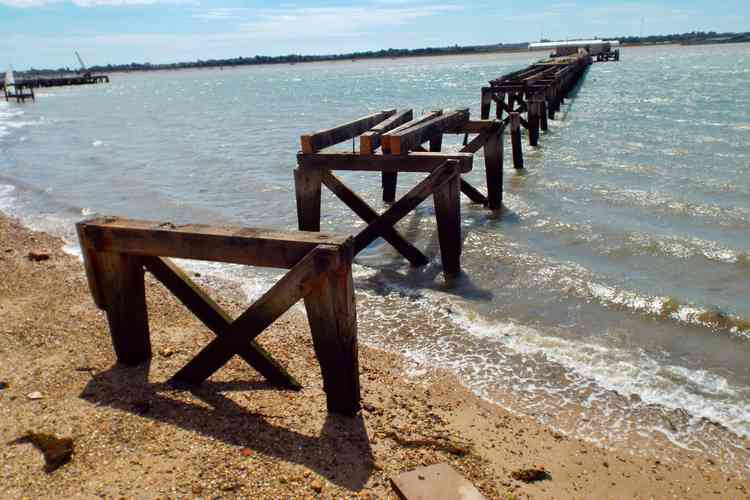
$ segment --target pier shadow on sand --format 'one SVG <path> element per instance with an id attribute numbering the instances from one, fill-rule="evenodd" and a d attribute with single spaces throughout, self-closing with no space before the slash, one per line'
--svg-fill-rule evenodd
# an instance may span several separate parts
<path id="1" fill-rule="evenodd" d="M 328 414 L 319 435 L 314 437 L 293 431 L 294 423 L 279 425 L 269 422 L 274 416 L 252 412 L 221 393 L 231 391 L 245 391 L 282 390 L 262 380 L 230 382 L 205 382 L 199 387 L 185 390 L 198 400 L 194 403 L 171 397 L 184 391 L 166 383 L 148 382 L 149 362 L 135 367 L 116 365 L 107 370 L 94 374 L 82 392 L 81 398 L 92 403 L 132 413 L 140 417 L 168 424 L 241 448 L 247 448 L 254 452 L 303 466 L 318 473 L 332 483 L 353 491 L 359 491 L 364 487 L 374 468 L 374 460 L 364 421 L 361 415 L 350 417 Z M 299 408 L 298 416 L 304 417 L 304 408 Z"/>

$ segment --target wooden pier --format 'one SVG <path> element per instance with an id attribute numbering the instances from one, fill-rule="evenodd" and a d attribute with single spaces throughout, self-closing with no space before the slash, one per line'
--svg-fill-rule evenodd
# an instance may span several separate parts
<path id="1" fill-rule="evenodd" d="M 173 380 L 194 385 L 202 383 L 236 354 L 279 387 L 298 389 L 299 385 L 254 339 L 299 300 L 304 300 L 330 411 L 352 415 L 361 409 L 357 348 L 357 319 L 351 268 L 354 256 L 381 237 L 415 267 L 429 263 L 427 256 L 397 231 L 395 225 L 430 197 L 433 201 L 443 273 L 448 283 L 461 272 L 462 234 L 460 193 L 495 212 L 503 207 L 503 133 L 509 126 L 514 167 L 523 168 L 522 130 L 526 128 L 530 145 L 537 146 L 541 135 L 594 60 L 584 51 L 574 55 L 548 59 L 491 81 L 481 92 L 481 120 L 472 120 L 468 109 L 437 110 L 415 117 L 412 109 L 379 111 L 337 126 L 302 136 L 294 176 L 299 232 L 172 224 L 104 217 L 79 223 L 77 228 L 91 293 L 97 306 L 106 312 L 118 362 L 132 365 L 147 362 L 151 354 L 143 272 L 148 271 L 197 316 L 217 336 L 174 376 Z M 234 320 L 168 258 L 192 259 L 288 269 L 288 273 L 241 315 Z M 320 233 L 322 189 L 324 185 L 367 224 L 354 235 L 341 237 Z M 338 170 L 379 173 L 383 200 L 390 206 L 380 214 L 333 173 Z M 475 154 L 483 149 L 486 189 L 482 192 L 461 177 L 473 169 Z M 421 173 L 425 176 L 397 200 L 398 173 Z M 443 152 L 444 134 L 463 134 L 463 146 L 457 151 Z M 351 151 L 333 151 L 329 148 L 352 140 Z M 493 102 L 496 106 L 494 118 L 490 118 Z"/>
<path id="2" fill-rule="evenodd" d="M 524 168 L 521 134 L 524 127 L 528 132 L 529 146 L 538 146 L 541 131 L 548 131 L 548 119 L 554 119 L 565 99 L 582 78 L 594 59 L 586 51 L 575 55 L 542 60 L 522 70 L 505 75 L 489 82 L 489 86 L 483 87 L 481 93 L 481 119 L 489 119 L 493 102 L 496 107 L 495 117 L 504 124 L 509 125 L 511 138 L 513 163 L 515 168 L 520 169 Z"/>
<path id="3" fill-rule="evenodd" d="M 353 238 L 355 255 L 381 236 L 414 266 L 428 264 L 428 258 L 397 231 L 394 225 L 429 197 L 433 197 L 444 275 L 450 278 L 460 273 L 461 236 L 460 193 L 491 209 L 499 209 L 502 204 L 502 136 L 504 125 L 498 120 L 471 121 L 468 109 L 451 111 L 437 110 L 415 119 L 411 109 L 398 112 L 394 109 L 372 114 L 333 128 L 302 136 L 295 178 L 299 229 L 319 232 L 321 212 L 321 190 L 324 185 L 368 225 Z M 393 203 L 382 215 L 378 213 L 332 172 L 338 170 L 381 173 L 384 201 Z M 472 170 L 474 153 L 484 148 L 487 194 L 483 194 L 460 175 Z M 428 175 L 402 197 L 395 200 L 398 172 L 422 172 Z M 457 153 L 441 153 L 443 134 L 477 135 Z M 359 152 L 325 152 L 321 150 L 359 137 Z M 423 145 L 429 143 L 429 152 Z"/>
<path id="4" fill-rule="evenodd" d="M 88 85 L 106 83 L 110 82 L 109 76 L 105 75 L 100 75 L 86 74 L 84 75 L 50 77 L 28 78 L 22 81 L 23 84 L 32 88 L 56 87 L 63 86 L 67 86 Z"/>
<path id="5" fill-rule="evenodd" d="M 35 100 L 35 96 L 33 88 L 22 82 L 7 86 L 3 85 L 3 91 L 6 102 L 14 98 L 18 102 L 24 102 L 28 99 Z"/>

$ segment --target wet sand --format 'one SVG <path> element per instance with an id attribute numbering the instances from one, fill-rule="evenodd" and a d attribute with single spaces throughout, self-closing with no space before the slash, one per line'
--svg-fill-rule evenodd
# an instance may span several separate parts
<path id="1" fill-rule="evenodd" d="M 0 497 L 5 498 L 218 498 L 287 498 L 324 497 L 395 498 L 388 478 L 422 465 L 448 461 L 490 498 L 747 498 L 750 483 L 734 471 L 722 471 L 722 464 L 688 451 L 643 445 L 649 456 L 634 456 L 563 436 L 528 417 L 516 415 L 480 399 L 457 383 L 449 373 L 431 371 L 409 378 L 406 362 L 397 356 L 359 345 L 364 410 L 355 419 L 328 415 L 318 367 L 304 315 L 295 308 L 258 339 L 304 384 L 301 392 L 278 391 L 236 358 L 196 391 L 175 390 L 164 383 L 213 336 L 154 280 L 146 279 L 154 358 L 148 367 L 129 368 L 116 366 L 104 315 L 94 307 L 80 261 L 62 252 L 62 240 L 21 227 L 17 222 L 0 215 L 0 380 L 0 453 Z M 30 444 L 12 443 L 30 430 L 73 438 L 75 450 L 70 462 L 47 474 L 41 453 Z M 203 280 L 223 306 L 236 315 L 246 307 L 244 294 L 231 284 Z M 513 472 L 528 467 L 544 468 L 551 478 L 530 484 L 513 479 Z M 34 262 L 27 257 L 31 251 L 49 253 L 49 260 Z M 41 400 L 27 397 L 32 392 L 41 392 Z"/>

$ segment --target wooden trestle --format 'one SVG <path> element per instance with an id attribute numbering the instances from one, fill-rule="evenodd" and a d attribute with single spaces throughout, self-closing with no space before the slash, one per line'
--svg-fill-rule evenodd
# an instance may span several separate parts
<path id="1" fill-rule="evenodd" d="M 96 305 L 106 312 L 114 348 L 119 363 L 137 366 L 152 357 L 145 294 L 144 271 L 149 271 L 217 336 L 173 377 L 173 381 L 194 385 L 202 383 L 237 354 L 272 383 L 290 389 L 300 389 L 299 383 L 255 341 L 260 334 L 300 299 L 304 299 L 315 351 L 321 368 L 329 411 L 353 416 L 360 410 L 360 390 L 358 369 L 356 309 L 351 271 L 353 243 L 352 238 L 316 233 L 271 231 L 255 229 L 194 225 L 176 226 L 172 224 L 122 219 L 113 217 L 84 221 L 76 224 L 90 289 Z M 241 315 L 234 320 L 167 257 L 290 269 L 283 277 Z"/>
<path id="2" fill-rule="evenodd" d="M 554 119 L 565 99 L 583 76 L 594 60 L 587 52 L 571 56 L 545 59 L 522 70 L 505 75 L 489 82 L 489 86 L 483 87 L 481 93 L 481 116 L 483 120 L 489 119 L 493 101 L 496 106 L 496 119 L 510 126 L 514 168 L 523 169 L 523 151 L 521 141 L 522 127 L 528 130 L 529 145 L 538 146 L 541 132 L 548 130 L 548 119 Z"/>
<path id="3" fill-rule="evenodd" d="M 460 273 L 461 236 L 460 191 L 473 201 L 494 210 L 502 207 L 502 136 L 505 125 L 499 120 L 470 120 L 468 109 L 450 111 L 440 110 L 415 118 L 411 109 L 399 111 L 392 109 L 371 114 L 333 128 L 302 136 L 295 178 L 299 229 L 309 231 L 320 231 L 321 191 L 323 184 L 368 224 L 354 239 L 355 255 L 381 236 L 416 267 L 428 263 L 427 257 L 397 232 L 394 225 L 431 195 L 434 199 L 439 241 L 444 274 L 449 277 Z M 382 215 L 378 213 L 331 172 L 337 170 L 381 172 L 384 201 L 393 204 Z M 487 191 L 485 195 L 460 176 L 472 170 L 474 152 L 484 149 Z M 398 201 L 395 197 L 398 172 L 423 172 L 429 174 Z M 443 134 L 467 134 L 466 145 L 457 153 L 441 152 Z M 359 137 L 359 153 L 329 152 L 323 149 Z M 468 141 L 469 134 L 477 136 Z M 422 146 L 429 143 L 429 151 Z"/>

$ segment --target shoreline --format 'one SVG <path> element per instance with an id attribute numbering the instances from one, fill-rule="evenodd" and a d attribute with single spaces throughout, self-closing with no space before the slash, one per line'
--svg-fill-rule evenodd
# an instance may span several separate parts
<path id="1" fill-rule="evenodd" d="M 226 71 L 251 67 L 264 67 L 317 64 L 347 64 L 371 61 L 393 60 L 398 61 L 414 59 L 433 59 L 437 58 L 491 56 L 506 54 L 510 55 L 527 53 L 531 55 L 548 54 L 550 50 L 544 49 L 530 50 L 526 48 L 513 48 L 507 49 L 500 48 L 496 49 L 472 53 L 446 53 L 415 55 L 366 57 L 350 59 L 327 59 L 311 61 L 264 63 L 233 65 L 194 66 L 178 68 L 138 69 L 129 70 L 123 69 L 95 71 L 100 74 L 129 74 L 170 73 L 184 71 L 207 70 L 207 71 L 216 70 Z M 620 48 L 637 49 L 681 46 L 688 47 L 744 44 L 749 42 L 723 43 L 709 43 L 690 45 L 681 44 L 676 42 L 663 42 L 665 43 L 642 44 L 622 44 Z"/>
<path id="2" fill-rule="evenodd" d="M 516 415 L 473 394 L 446 371 L 429 370 L 418 376 L 406 376 L 406 359 L 359 343 L 364 411 L 355 419 L 327 415 L 319 373 L 304 315 L 293 309 L 258 339 L 304 384 L 301 392 L 279 391 L 267 385 L 256 373 L 234 360 L 196 392 L 168 389 L 163 383 L 212 336 L 152 279 L 146 279 L 154 356 L 149 369 L 116 367 L 104 315 L 93 306 L 80 260 L 63 252 L 63 240 L 28 229 L 0 212 L 0 273 L 8 277 L 0 286 L 0 381 L 9 385 L 0 391 L 4 444 L 31 430 L 73 437 L 76 446 L 72 461 L 48 476 L 43 471 L 41 454 L 30 445 L 5 445 L 2 451 L 5 465 L 1 489 L 4 497 L 109 496 L 180 497 L 292 498 L 305 495 L 325 497 L 396 498 L 388 483 L 389 477 L 422 465 L 448 461 L 490 498 L 628 498 L 636 496 L 662 498 L 746 498 L 750 481 L 721 472 L 721 464 L 686 450 L 669 450 L 674 459 L 664 460 L 661 448 L 649 448 L 650 456 L 634 456 L 563 436 L 530 417 Z M 199 280 L 233 315 L 244 310 L 246 298 L 238 286 L 200 276 Z M 552 479 L 528 485 L 511 478 L 513 470 L 542 466 Z M 50 260 L 32 263 L 26 257 L 30 251 L 49 252 Z M 43 399 L 30 400 L 28 394 L 41 391 Z"/>

